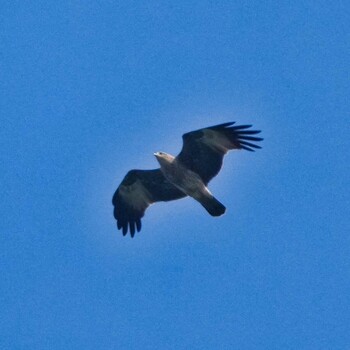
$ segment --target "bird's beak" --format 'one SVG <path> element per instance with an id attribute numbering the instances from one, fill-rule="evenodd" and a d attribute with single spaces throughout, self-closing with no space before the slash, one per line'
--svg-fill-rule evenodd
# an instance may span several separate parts
<path id="1" fill-rule="evenodd" d="M 154 153 L 152 154 L 157 157 L 158 156 L 158 152 L 156 152 Z"/>

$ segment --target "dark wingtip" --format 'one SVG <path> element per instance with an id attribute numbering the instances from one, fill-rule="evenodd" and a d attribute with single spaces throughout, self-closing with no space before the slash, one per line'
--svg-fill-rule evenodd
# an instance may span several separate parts
<path id="1" fill-rule="evenodd" d="M 255 152 L 255 150 L 248 147 L 244 146 L 241 145 L 241 149 L 243 149 L 251 152 Z"/>
<path id="2" fill-rule="evenodd" d="M 229 130 L 233 132 L 232 136 L 236 141 L 238 143 L 237 147 L 248 151 L 252 152 L 256 151 L 253 149 L 261 149 L 262 147 L 251 142 L 259 142 L 263 140 L 264 139 L 260 137 L 250 136 L 253 135 L 258 134 L 262 131 L 258 130 L 246 130 L 252 127 L 251 123 L 246 125 L 240 125 L 233 127 L 228 128 Z"/>
<path id="3" fill-rule="evenodd" d="M 119 220 L 117 220 L 117 226 L 118 230 L 122 230 L 123 237 L 124 236 L 126 236 L 129 231 L 132 239 L 134 237 L 136 232 L 140 232 L 142 226 L 141 221 L 140 219 L 136 219 L 136 221 L 122 222 Z"/>
<path id="4" fill-rule="evenodd" d="M 130 221 L 129 224 L 130 234 L 132 238 L 134 237 L 135 233 L 135 223 L 134 221 Z"/>
<path id="5" fill-rule="evenodd" d="M 261 146 L 248 142 L 244 141 L 240 141 L 240 145 L 242 145 L 253 148 L 260 149 L 261 149 Z"/>
<path id="6" fill-rule="evenodd" d="M 251 125 L 240 125 L 236 126 L 229 129 L 236 130 L 247 129 L 253 126 Z"/>
<path id="7" fill-rule="evenodd" d="M 264 139 L 259 137 L 245 136 L 239 136 L 240 141 L 241 140 L 256 141 L 261 141 Z"/>
<path id="8" fill-rule="evenodd" d="M 208 128 L 211 129 L 215 130 L 218 129 L 225 128 L 232 125 L 236 123 L 235 121 L 231 122 L 228 122 L 220 124 L 210 127 Z"/>
<path id="9" fill-rule="evenodd" d="M 260 130 L 243 130 L 238 132 L 240 133 L 238 134 L 243 135 L 249 135 L 258 134 L 262 131 Z"/>
<path id="10" fill-rule="evenodd" d="M 124 224 L 122 228 L 123 237 L 124 236 L 127 234 L 127 229 L 128 231 L 127 226 L 127 224 Z"/>
<path id="11" fill-rule="evenodd" d="M 137 218 L 136 225 L 137 232 L 140 232 L 141 228 L 142 224 L 141 226 L 141 221 L 142 220 L 138 219 Z"/>

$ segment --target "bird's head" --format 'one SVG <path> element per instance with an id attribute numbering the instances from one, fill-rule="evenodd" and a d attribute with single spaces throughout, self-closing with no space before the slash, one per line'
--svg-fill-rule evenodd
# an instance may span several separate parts
<path id="1" fill-rule="evenodd" d="M 169 163 L 173 161 L 174 157 L 171 155 L 164 152 L 155 152 L 154 155 L 157 159 L 160 164 Z"/>

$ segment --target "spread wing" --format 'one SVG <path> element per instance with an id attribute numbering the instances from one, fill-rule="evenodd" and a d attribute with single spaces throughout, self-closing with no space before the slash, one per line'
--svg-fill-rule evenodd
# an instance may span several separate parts
<path id="1" fill-rule="evenodd" d="M 236 122 L 230 122 L 190 132 L 183 135 L 183 147 L 180 153 L 177 157 L 185 166 L 199 175 L 206 184 L 214 177 L 218 174 L 222 166 L 224 156 L 229 150 L 238 149 L 244 149 L 252 152 L 256 148 L 262 148 L 254 143 L 264 139 L 253 136 L 261 131 L 248 130 L 252 125 L 231 126 Z"/>
<path id="2" fill-rule="evenodd" d="M 168 182 L 159 169 L 152 170 L 132 170 L 128 172 L 114 194 L 112 201 L 114 208 L 114 216 L 117 221 L 117 225 L 118 229 L 122 229 L 123 235 L 126 235 L 129 229 L 132 238 L 135 233 L 135 229 L 139 232 L 141 229 L 141 220 L 148 206 L 157 201 L 168 201 L 182 198 L 186 196 L 185 194 L 169 182 Z"/>

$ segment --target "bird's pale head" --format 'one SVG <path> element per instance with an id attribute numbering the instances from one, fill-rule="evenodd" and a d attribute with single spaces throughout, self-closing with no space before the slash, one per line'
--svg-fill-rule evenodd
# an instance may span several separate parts
<path id="1" fill-rule="evenodd" d="M 158 161 L 161 165 L 164 164 L 171 163 L 174 159 L 175 157 L 171 155 L 164 152 L 155 152 L 154 155 L 157 159 Z"/>

